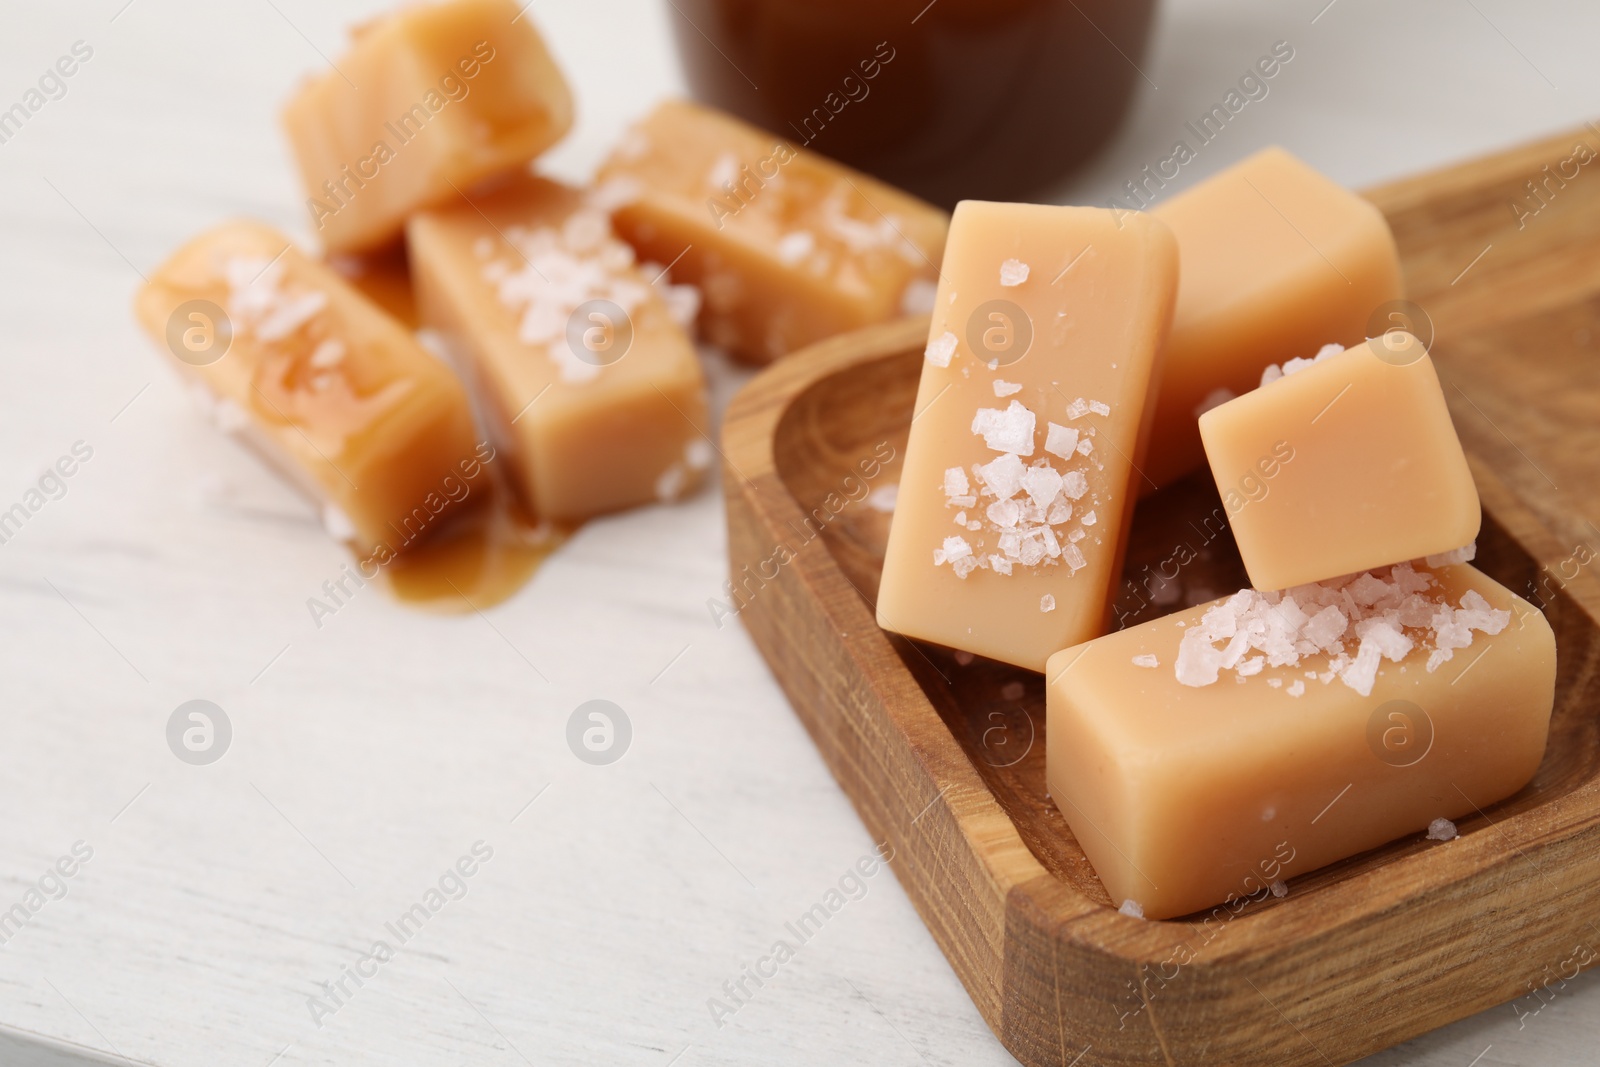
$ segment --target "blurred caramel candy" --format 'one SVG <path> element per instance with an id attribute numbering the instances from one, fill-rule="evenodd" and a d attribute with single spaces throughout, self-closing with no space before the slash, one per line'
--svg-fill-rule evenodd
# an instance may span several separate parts
<path id="1" fill-rule="evenodd" d="M 331 251 L 364 251 L 399 238 L 409 213 L 450 197 L 479 181 L 526 163 L 560 139 L 572 124 L 572 103 L 568 87 L 531 21 L 513 0 L 449 0 L 407 7 L 355 29 L 352 46 L 329 71 L 306 82 L 285 107 L 283 119 L 308 195 L 307 205 L 324 246 Z"/>
<path id="2" fill-rule="evenodd" d="M 948 222 L 946 214 L 916 198 L 716 111 L 682 101 L 668 101 L 631 129 L 601 168 L 598 180 L 615 207 L 616 230 L 647 259 L 670 265 L 673 279 L 699 285 L 705 297 L 699 325 L 706 339 L 749 361 L 763 363 L 822 339 L 858 327 L 929 309 Z"/>
<path id="3" fill-rule="evenodd" d="M 633 250 L 613 235 L 605 212 L 587 204 L 582 192 L 550 181 L 521 176 L 471 202 L 414 216 L 408 228 L 408 243 L 422 320 L 442 335 L 480 397 L 495 443 L 507 451 L 525 500 L 540 518 L 571 520 L 651 501 L 675 499 L 695 486 L 715 455 L 705 431 L 707 411 L 702 370 L 684 327 L 694 316 L 697 298 L 692 288 L 652 283 L 662 268 L 645 272 L 635 265 Z"/>
<path id="4" fill-rule="evenodd" d="M 1331 345 L 1318 358 L 1297 360 L 1265 371 L 1266 384 L 1203 414 L 1198 422 L 1209 461 L 1251 583 L 1260 590 L 1281 589 L 1401 561 L 1441 555 L 1473 542 L 1482 520 L 1478 495 L 1431 360 L 1419 339 L 1397 330 L 1347 351 Z"/>
<path id="5" fill-rule="evenodd" d="M 296 250 L 285 236 L 259 223 L 233 222 L 209 231 L 182 248 L 155 273 L 136 298 L 136 314 L 149 334 L 172 353 L 205 407 L 223 429 L 241 434 L 287 475 L 325 504 L 324 521 L 333 535 L 356 541 L 362 549 L 397 551 L 435 530 L 441 515 L 467 498 L 482 477 L 493 452 L 477 444 L 467 395 L 451 371 L 421 347 L 406 329 L 350 287 L 334 270 Z"/>
<path id="6" fill-rule="evenodd" d="M 1050 792 L 1115 905 L 1132 900 L 1147 920 L 1172 918 L 1242 897 L 1264 898 L 1271 885 L 1449 819 L 1468 816 L 1516 792 L 1535 774 L 1546 747 L 1557 673 L 1552 628 L 1537 609 L 1469 565 L 1416 569 L 1402 566 L 1270 595 L 1248 590 L 1058 652 L 1047 664 L 1047 775 Z"/>
<path id="7" fill-rule="evenodd" d="M 1266 365 L 1314 355 L 1324 344 L 1354 345 L 1396 324 L 1387 317 L 1404 294 L 1396 244 L 1379 209 L 1281 149 L 1269 147 L 1154 208 L 1152 214 L 1169 226 L 1178 242 L 1181 278 L 1146 470 L 1145 490 L 1168 484 L 1204 463 L 1196 420 L 1202 410 L 1254 388 Z"/>
<path id="8" fill-rule="evenodd" d="M 877 622 L 886 629 L 1039 671 L 1053 652 L 1103 633 L 1120 573 L 1159 364 L 1177 286 L 1177 250 L 1164 225 L 1142 214 L 1121 220 L 1102 209 L 964 201 L 954 213 L 889 537 L 877 606 Z"/>

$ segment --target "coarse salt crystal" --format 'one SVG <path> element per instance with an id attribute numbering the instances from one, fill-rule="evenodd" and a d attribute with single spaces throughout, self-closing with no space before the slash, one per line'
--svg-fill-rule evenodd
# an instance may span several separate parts
<path id="1" fill-rule="evenodd" d="M 902 315 L 912 316 L 930 313 L 934 306 L 937 288 L 934 282 L 924 278 L 914 278 L 906 284 L 901 296 L 900 309 Z"/>
<path id="2" fill-rule="evenodd" d="M 1109 416 L 1111 412 L 1110 406 L 1098 400 L 1089 400 L 1088 404 L 1090 412 L 1100 416 Z"/>
<path id="3" fill-rule="evenodd" d="M 1470 562 L 1476 557 L 1475 541 L 1462 547 L 1445 552 L 1426 556 L 1424 562 L 1428 567 L 1433 568 Z"/>
<path id="4" fill-rule="evenodd" d="M 814 251 L 816 244 L 813 234 L 804 230 L 799 230 L 787 234 L 777 241 L 775 251 L 779 260 L 786 265 L 794 265 L 803 260 Z"/>
<path id="5" fill-rule="evenodd" d="M 1237 394 L 1231 390 L 1224 387 L 1219 387 L 1208 393 L 1194 408 L 1192 414 L 1196 418 L 1208 411 L 1220 406 L 1236 398 Z"/>
<path id="6" fill-rule="evenodd" d="M 1303 681 L 1298 679 L 1289 685 L 1286 691 L 1290 696 L 1299 697 L 1305 692 L 1305 685 Z"/>
<path id="7" fill-rule="evenodd" d="M 1144 919 L 1144 911 L 1141 905 L 1137 901 L 1130 899 L 1125 899 L 1118 909 L 1120 914 L 1139 919 Z"/>
<path id="8" fill-rule="evenodd" d="M 1048 422 L 1045 446 L 1045 451 L 1064 459 L 1070 459 L 1075 451 L 1079 437 L 1079 431 L 1075 428 L 1066 427 L 1054 422 Z"/>
<path id="9" fill-rule="evenodd" d="M 1443 842 L 1453 840 L 1459 836 L 1458 828 L 1452 821 L 1446 818 L 1441 817 L 1432 820 L 1427 830 L 1426 839 Z"/>
<path id="10" fill-rule="evenodd" d="M 1068 418 L 1074 420 L 1082 417 L 1090 412 L 1090 406 L 1087 401 L 1080 397 L 1072 400 L 1068 404 L 1065 412 Z"/>
<path id="11" fill-rule="evenodd" d="M 1133 656 L 1131 662 L 1136 666 L 1143 668 L 1155 668 L 1159 667 L 1159 658 L 1154 654 L 1147 653 Z"/>
<path id="12" fill-rule="evenodd" d="M 346 353 L 346 347 L 343 341 L 334 338 L 330 338 L 321 342 L 312 353 L 309 359 L 310 366 L 321 369 L 326 369 L 338 365 L 343 359 Z"/>
<path id="13" fill-rule="evenodd" d="M 1047 613 L 1055 610 L 1056 606 L 1056 601 L 1054 596 L 1050 594 L 1044 594 L 1040 600 L 1040 612 Z"/>
<path id="14" fill-rule="evenodd" d="M 993 383 L 993 387 L 994 395 L 1001 398 L 1009 396 L 1021 391 L 1023 387 L 1020 383 L 1008 382 L 997 378 Z"/>
<path id="15" fill-rule="evenodd" d="M 1009 258 L 1002 263 L 1000 269 L 1000 284 L 1005 287 L 1013 287 L 1021 285 L 1029 277 L 1030 269 L 1028 265 L 1014 258 Z"/>
<path id="16" fill-rule="evenodd" d="M 1269 887 L 1271 894 L 1276 898 L 1282 898 L 1288 895 L 1289 890 L 1286 884 L 1282 879 L 1272 881 Z"/>
<path id="17" fill-rule="evenodd" d="M 965 496 L 970 493 L 970 486 L 966 472 L 960 467 L 950 467 L 944 472 L 943 489 L 947 496 L 954 497 Z"/>
<path id="18" fill-rule="evenodd" d="M 1079 455 L 1086 456 L 1090 455 L 1093 450 L 1093 443 L 1086 437 L 1079 440 L 1076 450 Z"/>
<path id="19" fill-rule="evenodd" d="M 1093 510 L 1089 510 L 1079 519 L 1082 526 L 1094 526 L 1097 522 L 1097 513 Z"/>
<path id="20" fill-rule="evenodd" d="M 958 343 L 958 337 L 952 332 L 947 331 L 939 337 L 929 341 L 925 350 L 925 357 L 928 362 L 940 367 L 948 367 Z"/>
<path id="21" fill-rule="evenodd" d="M 874 488 L 867 496 L 866 501 L 869 507 L 876 511 L 883 513 L 892 513 L 896 507 L 898 492 L 898 484 L 889 484 Z"/>
<path id="22" fill-rule="evenodd" d="M 1062 492 L 1069 500 L 1078 500 L 1088 492 L 1088 486 L 1086 477 L 1083 472 L 1074 470 L 1063 473 Z"/>
<path id="23" fill-rule="evenodd" d="M 1033 454 L 1036 418 L 1033 412 L 1018 401 L 1013 400 L 1006 409 L 981 408 L 976 411 L 971 426 L 971 432 L 983 436 L 986 444 L 992 450 L 1026 456 Z"/>
<path id="24" fill-rule="evenodd" d="M 1016 494 L 1021 487 L 1025 469 L 1017 456 L 1012 453 L 1006 453 L 989 463 L 975 467 L 975 472 L 987 491 L 998 499 L 1008 499 Z"/>

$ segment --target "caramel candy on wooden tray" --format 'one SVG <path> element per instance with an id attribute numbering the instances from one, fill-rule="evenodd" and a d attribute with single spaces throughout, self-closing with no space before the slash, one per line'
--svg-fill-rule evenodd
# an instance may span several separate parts
<path id="1" fill-rule="evenodd" d="M 1169 226 L 1178 241 L 1181 277 L 1143 489 L 1166 485 L 1204 462 L 1196 420 L 1205 409 L 1252 389 L 1267 365 L 1312 356 L 1325 344 L 1354 345 L 1397 324 L 1388 314 L 1411 315 L 1399 302 L 1404 294 L 1396 243 L 1382 214 L 1371 204 L 1278 147 L 1263 150 L 1154 208 L 1151 213 Z"/>
<path id="2" fill-rule="evenodd" d="M 1041 671 L 1050 654 L 1103 632 L 1119 582 L 1139 463 L 1177 282 L 1177 252 L 1169 230 L 1147 216 L 1117 217 L 1102 209 L 965 201 L 955 211 L 933 315 L 882 574 L 876 617 L 883 628 Z"/>
<path id="3" fill-rule="evenodd" d="M 1261 590 L 1280 589 L 1406 560 L 1442 555 L 1467 546 L 1476 538 L 1481 520 L 1480 500 L 1430 357 L 1419 339 L 1397 330 L 1346 351 L 1330 345 L 1317 357 L 1268 367 L 1261 387 L 1205 413 L 1199 421 L 1209 461 L 1252 585 Z"/>
<path id="4" fill-rule="evenodd" d="M 698 285 L 705 295 L 699 324 L 707 340 L 753 362 L 766 362 L 837 333 L 929 309 L 949 219 L 943 212 L 903 192 L 716 111 L 681 101 L 668 101 L 634 127 L 601 168 L 597 180 L 614 206 L 617 231 L 645 258 L 671 265 L 673 278 Z"/>
<path id="5" fill-rule="evenodd" d="M 207 232 L 179 250 L 151 276 L 136 298 L 136 314 L 155 342 L 168 349 L 193 385 L 198 398 L 223 429 L 243 435 L 291 479 L 324 503 L 328 530 L 370 552 L 381 546 L 395 552 L 435 531 L 444 513 L 459 505 L 486 476 L 483 464 L 494 457 L 487 445 L 478 445 L 467 395 L 450 369 L 419 345 L 411 333 L 359 293 L 330 267 L 301 253 L 284 235 L 256 222 L 233 222 Z"/>
<path id="6" fill-rule="evenodd" d="M 1260 890 L 1250 878 L 1282 881 L 1411 833 L 1455 834 L 1448 822 L 1514 794 L 1535 774 L 1545 750 L 1557 676 L 1553 630 L 1537 609 L 1468 564 L 1425 569 L 1402 565 L 1269 595 L 1245 591 L 1064 650 L 1049 659 L 1047 678 L 1047 770 L 1050 792 L 1112 899 L 1148 919 L 1172 918 Z"/>
<path id="7" fill-rule="evenodd" d="M 413 217 L 407 234 L 422 321 L 440 332 L 479 395 L 494 442 L 506 452 L 525 501 L 540 518 L 571 520 L 655 500 L 674 500 L 695 486 L 716 456 L 708 437 L 704 376 L 685 327 L 694 317 L 697 298 L 693 288 L 667 285 L 661 266 L 641 270 L 631 248 L 613 236 L 606 213 L 589 204 L 581 191 L 538 178 L 518 177 L 485 197 Z"/>

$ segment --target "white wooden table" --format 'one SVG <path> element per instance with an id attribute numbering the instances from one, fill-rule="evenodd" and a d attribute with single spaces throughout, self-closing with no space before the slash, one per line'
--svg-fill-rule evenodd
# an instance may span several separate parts
<path id="1" fill-rule="evenodd" d="M 20 902 L 78 841 L 93 852 L 17 930 L 0 926 L 0 1064 L 69 1065 L 112 1055 L 162 1067 L 332 1065 L 1008 1063 L 891 876 L 882 873 L 720 1028 L 707 1005 L 873 846 L 739 627 L 715 628 L 706 606 L 724 575 L 724 534 L 716 493 L 587 525 L 517 598 L 481 618 L 418 615 L 367 589 L 317 630 L 304 603 L 347 559 L 292 493 L 199 418 L 131 321 L 128 304 L 139 277 L 189 234 L 235 213 L 307 230 L 275 110 L 297 78 L 340 50 L 344 26 L 379 5 L 288 0 L 88 0 L 0 8 L 0 108 L 8 107 L 79 40 L 93 54 L 0 150 L 0 511 L 23 498 L 44 469 L 82 440 L 94 454 L 0 551 L 0 913 Z M 1151 81 L 1125 134 L 1061 196 L 1095 204 L 1156 158 L 1276 40 L 1290 41 L 1295 59 L 1184 172 L 1187 183 L 1273 141 L 1356 186 L 1554 131 L 1600 113 L 1600 10 L 1594 4 L 1499 0 L 1171 0 L 1145 71 Z M 579 128 L 549 161 L 557 174 L 582 179 L 626 121 L 681 84 L 656 0 L 536 0 L 533 10 L 578 91 Z M 1450 1067 L 1592 1063 L 1600 1034 L 1600 984 L 1582 977 L 1529 1019 L 1501 1006 L 1369 1061 Z M 609 767 L 582 764 L 564 742 L 568 715 L 595 697 L 617 702 L 634 725 L 630 751 Z M 219 763 L 192 767 L 167 748 L 166 721 L 180 703 L 198 697 L 225 708 L 234 738 Z M 481 840 L 494 854 L 382 966 L 360 962 L 387 928 Z M 358 964 L 368 975 L 330 1016 L 308 1001 Z M 723 399 L 744 376 L 718 365 Z"/>

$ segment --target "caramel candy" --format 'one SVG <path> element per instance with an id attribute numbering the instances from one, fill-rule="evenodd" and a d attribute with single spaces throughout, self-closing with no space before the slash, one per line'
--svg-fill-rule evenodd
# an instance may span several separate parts
<path id="1" fill-rule="evenodd" d="M 582 192 L 528 176 L 469 203 L 416 215 L 408 226 L 408 242 L 422 319 L 441 334 L 476 386 L 495 441 L 507 454 L 527 505 L 541 518 L 571 520 L 647 502 L 675 499 L 695 486 L 715 455 L 706 434 L 707 411 L 702 370 L 684 327 L 694 316 L 697 297 L 691 288 L 652 284 L 661 268 L 648 275 L 635 266 L 633 250 L 614 237 L 605 212 L 586 204 Z"/>
<path id="2" fill-rule="evenodd" d="M 444 200 L 482 180 L 525 164 L 560 139 L 572 124 L 572 103 L 568 87 L 528 16 L 511 0 L 449 0 L 407 7 L 356 29 L 352 46 L 329 71 L 306 82 L 285 107 L 283 121 L 307 191 L 307 206 L 324 247 L 334 251 L 363 251 L 400 237 L 406 217 L 418 208 Z"/>
<path id="3" fill-rule="evenodd" d="M 1254 388 L 1265 366 L 1298 357 L 1311 357 L 1325 344 L 1355 345 L 1394 324 L 1383 314 L 1384 305 L 1404 296 L 1397 249 L 1384 217 L 1373 205 L 1325 177 L 1280 148 L 1267 148 L 1155 208 L 1152 213 L 1171 228 L 1179 247 L 1181 278 L 1143 489 L 1166 485 L 1204 463 L 1196 419 L 1202 410 Z"/>
<path id="4" fill-rule="evenodd" d="M 1050 792 L 1115 904 L 1132 901 L 1147 919 L 1172 918 L 1239 897 L 1264 896 L 1270 885 L 1431 826 L 1430 837 L 1454 836 L 1447 820 L 1469 815 L 1520 790 L 1542 761 L 1553 703 L 1557 655 L 1551 626 L 1532 606 L 1469 565 L 1417 570 L 1406 565 L 1274 595 L 1249 591 L 1118 632 L 1051 656 L 1047 671 L 1047 773 Z"/>
<path id="5" fill-rule="evenodd" d="M 1205 413 L 1199 421 L 1206 452 L 1250 580 L 1258 590 L 1280 589 L 1397 562 L 1450 552 L 1474 541 L 1481 522 L 1479 498 L 1430 358 L 1419 339 L 1397 330 L 1347 351 L 1331 345 L 1319 358 L 1268 368 L 1266 385 Z"/>
<path id="6" fill-rule="evenodd" d="M 958 205 L 951 227 L 881 579 L 876 618 L 883 628 L 1040 671 L 1052 652 L 1103 633 L 1117 586 L 1136 489 L 1135 468 L 1145 444 L 1164 341 L 1177 285 L 1177 251 L 1167 228 L 1145 215 L 1122 219 L 1102 209 L 966 201 Z"/>
<path id="7" fill-rule="evenodd" d="M 598 180 L 619 205 L 613 214 L 617 230 L 644 258 L 671 265 L 673 278 L 700 286 L 705 297 L 699 325 L 706 339 L 751 362 L 764 363 L 837 333 L 928 309 L 949 219 L 943 212 L 907 194 L 711 109 L 669 100 L 633 128 L 601 168 Z"/>
<path id="8" fill-rule="evenodd" d="M 176 253 L 138 293 L 135 312 L 149 334 L 173 354 L 207 410 L 224 430 L 241 433 L 281 470 L 325 505 L 324 519 L 331 532 L 367 551 L 395 552 L 436 530 L 442 515 L 461 502 L 486 478 L 482 464 L 494 458 L 487 445 L 478 446 L 467 395 L 451 371 L 422 348 L 407 330 L 359 294 L 332 269 L 297 250 L 285 236 L 262 224 L 235 221 L 203 234 Z"/>

